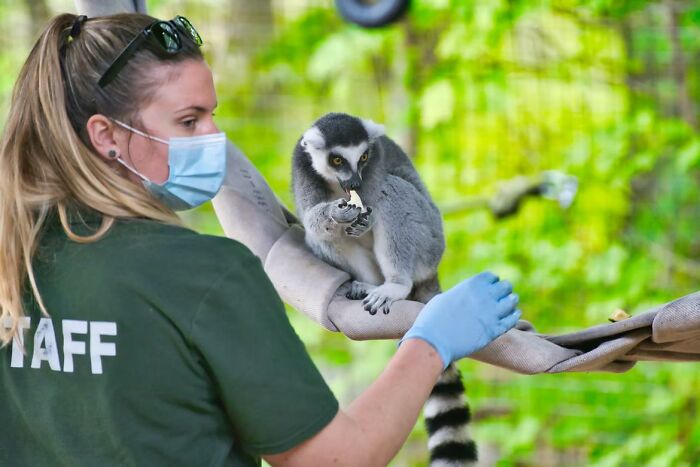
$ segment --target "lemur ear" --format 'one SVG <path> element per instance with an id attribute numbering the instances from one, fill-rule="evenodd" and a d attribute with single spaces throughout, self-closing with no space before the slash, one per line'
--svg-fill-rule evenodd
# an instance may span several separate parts
<path id="1" fill-rule="evenodd" d="M 383 125 L 375 123 L 371 120 L 367 119 L 360 119 L 371 140 L 375 139 L 385 134 L 385 129 Z"/>
<path id="2" fill-rule="evenodd" d="M 313 126 L 304 133 L 302 137 L 301 142 L 302 147 L 310 146 L 316 149 L 323 149 L 325 146 L 325 139 L 323 135 L 319 129 L 315 126 Z"/>

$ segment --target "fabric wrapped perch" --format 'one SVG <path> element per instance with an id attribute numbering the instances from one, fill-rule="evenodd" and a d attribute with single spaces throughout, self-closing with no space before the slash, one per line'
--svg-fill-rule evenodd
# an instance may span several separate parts
<path id="1" fill-rule="evenodd" d="M 212 203 L 226 235 L 246 245 L 260 258 L 271 281 L 284 301 L 330 331 L 341 332 L 353 340 L 399 339 L 412 324 L 424 304 L 406 300 L 396 302 L 388 315 L 370 315 L 364 312 L 361 301 L 350 300 L 345 297 L 351 279 L 348 273 L 337 269 L 316 258 L 306 246 L 303 229 L 293 215 L 283 207 L 261 175 L 239 149 L 229 142 L 227 172 L 223 187 Z M 667 304 L 618 322 L 596 326 L 574 333 L 557 336 L 538 334 L 528 322 L 522 320 L 518 326 L 470 357 L 481 361 L 524 374 L 549 373 L 568 371 L 600 371 L 625 372 L 641 360 L 700 361 L 700 293 L 694 293 Z"/>

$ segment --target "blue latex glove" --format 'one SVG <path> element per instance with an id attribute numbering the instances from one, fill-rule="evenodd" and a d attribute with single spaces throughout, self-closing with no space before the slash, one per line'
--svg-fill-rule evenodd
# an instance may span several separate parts
<path id="1" fill-rule="evenodd" d="M 452 362 L 479 350 L 504 333 L 514 327 L 521 315 L 521 311 L 516 308 L 519 300 L 517 295 L 512 292 L 512 285 L 507 281 L 500 281 L 497 276 L 489 272 L 483 272 L 464 281 L 445 292 L 436 296 L 428 302 L 400 342 L 413 338 L 419 338 L 431 344 L 438 352 L 446 368 Z"/>

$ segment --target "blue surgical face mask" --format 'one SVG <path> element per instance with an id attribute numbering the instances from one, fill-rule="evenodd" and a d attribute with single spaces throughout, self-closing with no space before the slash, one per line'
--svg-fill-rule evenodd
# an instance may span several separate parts
<path id="1" fill-rule="evenodd" d="M 224 132 L 206 135 L 190 137 L 171 137 L 168 141 L 149 135 L 122 122 L 114 120 L 119 125 L 135 133 L 155 141 L 168 145 L 168 155 L 169 175 L 166 183 L 160 184 L 153 182 L 125 162 L 120 156 L 116 160 L 129 170 L 142 179 L 144 185 L 149 192 L 172 209 L 177 211 L 190 209 L 198 206 L 212 199 L 218 192 L 223 182 L 226 171 L 226 138 Z"/>

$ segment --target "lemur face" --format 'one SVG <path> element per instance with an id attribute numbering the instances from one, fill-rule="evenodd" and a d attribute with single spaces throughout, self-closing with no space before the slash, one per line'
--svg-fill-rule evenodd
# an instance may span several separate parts
<path id="1" fill-rule="evenodd" d="M 351 190 L 357 190 L 361 187 L 363 170 L 368 165 L 372 158 L 371 144 L 372 140 L 384 134 L 383 127 L 369 120 L 363 120 L 344 114 L 331 113 L 321 118 L 308 130 L 304 134 L 301 141 L 301 145 L 311 157 L 312 168 L 329 183 L 339 183 L 340 187 L 347 193 Z"/>
<path id="2" fill-rule="evenodd" d="M 329 149 L 319 149 L 309 146 L 306 148 L 310 155 L 313 168 L 327 181 L 333 183 L 339 183 L 342 189 L 347 192 L 350 190 L 356 190 L 360 188 L 362 180 L 362 171 L 369 161 L 370 157 L 369 144 L 368 140 L 357 145 L 349 146 L 335 146 Z"/>

